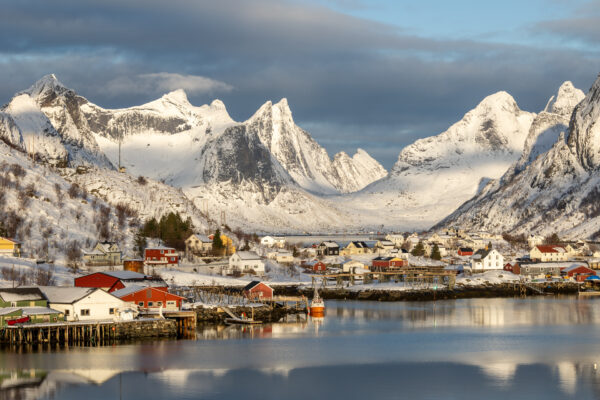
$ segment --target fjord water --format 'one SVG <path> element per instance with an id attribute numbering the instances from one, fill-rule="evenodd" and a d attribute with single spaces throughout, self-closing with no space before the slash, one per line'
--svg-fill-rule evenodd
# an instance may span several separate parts
<path id="1" fill-rule="evenodd" d="M 317 321 L 303 317 L 283 323 L 253 327 L 208 327 L 198 330 L 197 340 L 164 341 L 117 346 L 17 352 L 5 350 L 0 356 L 3 398 L 58 399 L 299 399 L 316 398 L 339 399 L 373 398 L 442 399 L 527 399 L 600 398 L 600 298 L 556 297 L 548 297 L 388 303 L 374 302 L 328 301 L 326 318 Z"/>

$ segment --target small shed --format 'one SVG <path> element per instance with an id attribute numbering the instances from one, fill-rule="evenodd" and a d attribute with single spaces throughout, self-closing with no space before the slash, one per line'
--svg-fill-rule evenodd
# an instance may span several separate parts
<path id="1" fill-rule="evenodd" d="M 244 287 L 242 291 L 244 296 L 250 299 L 254 299 L 258 300 L 265 299 L 273 299 L 273 290 L 270 286 L 263 282 L 259 281 L 253 281 Z"/>

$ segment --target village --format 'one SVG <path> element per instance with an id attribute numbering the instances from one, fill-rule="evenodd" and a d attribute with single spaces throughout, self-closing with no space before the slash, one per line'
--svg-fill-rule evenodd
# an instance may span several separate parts
<path id="1" fill-rule="evenodd" d="M 81 250 L 81 265 L 76 268 L 62 267 L 26 257 L 27 252 L 17 240 L 0 237 L 0 263 L 2 270 L 0 293 L 0 341 L 7 343 L 80 343 L 114 341 L 130 339 L 193 336 L 197 325 L 203 323 L 239 322 L 256 311 L 256 322 L 277 320 L 289 313 L 308 313 L 308 299 L 316 288 L 326 298 L 349 298 L 377 300 L 403 299 L 382 295 L 388 293 L 431 294 L 421 298 L 435 300 L 436 293 L 449 294 L 468 288 L 478 288 L 480 293 L 503 285 L 515 289 L 504 294 L 541 294 L 552 287 L 557 294 L 563 287 L 585 294 L 600 294 L 595 285 L 600 282 L 600 245 L 589 241 L 562 241 L 557 235 L 520 237 L 449 229 L 444 232 L 372 235 L 367 240 L 340 240 L 334 236 L 312 242 L 313 236 L 300 237 L 241 235 L 218 230 L 212 234 L 194 233 L 187 237 L 181 250 L 160 243 L 143 248 L 143 258 L 124 254 L 117 242 L 98 242 L 93 248 Z"/>

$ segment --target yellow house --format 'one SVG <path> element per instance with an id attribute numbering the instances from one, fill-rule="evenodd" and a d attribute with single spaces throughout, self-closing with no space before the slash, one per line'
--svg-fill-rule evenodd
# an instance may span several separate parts
<path id="1" fill-rule="evenodd" d="M 14 240 L 6 238 L 0 237 L 0 255 L 5 255 L 17 257 L 20 257 L 21 253 L 21 244 Z"/>
<path id="2" fill-rule="evenodd" d="M 370 249 L 367 244 L 363 241 L 352 241 L 347 244 L 347 246 L 340 250 L 340 255 L 354 255 L 370 253 Z"/>

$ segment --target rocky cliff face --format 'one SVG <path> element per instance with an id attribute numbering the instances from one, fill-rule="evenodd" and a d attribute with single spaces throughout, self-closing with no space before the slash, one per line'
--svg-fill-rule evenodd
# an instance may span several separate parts
<path id="1" fill-rule="evenodd" d="M 595 126 L 600 117 L 600 78 L 583 99 L 578 90 L 562 90 L 571 86 L 568 82 L 559 91 L 556 102 L 549 102 L 550 106 L 541 115 L 545 119 L 538 124 L 533 124 L 530 135 L 540 137 L 539 131 L 549 132 L 538 127 L 546 125 L 554 126 L 551 132 L 556 132 L 567 123 L 569 112 L 566 106 L 552 107 L 556 104 L 574 105 L 567 132 L 560 133 L 549 150 L 523 158 L 498 181 L 492 183 L 480 194 L 467 202 L 439 225 L 460 225 L 469 228 L 484 228 L 500 232 L 507 231 L 515 233 L 537 232 L 546 234 L 557 231 L 567 236 L 589 237 L 595 235 L 600 227 L 600 208 L 597 204 L 597 197 L 600 192 L 600 177 L 597 172 L 600 144 Z"/>

